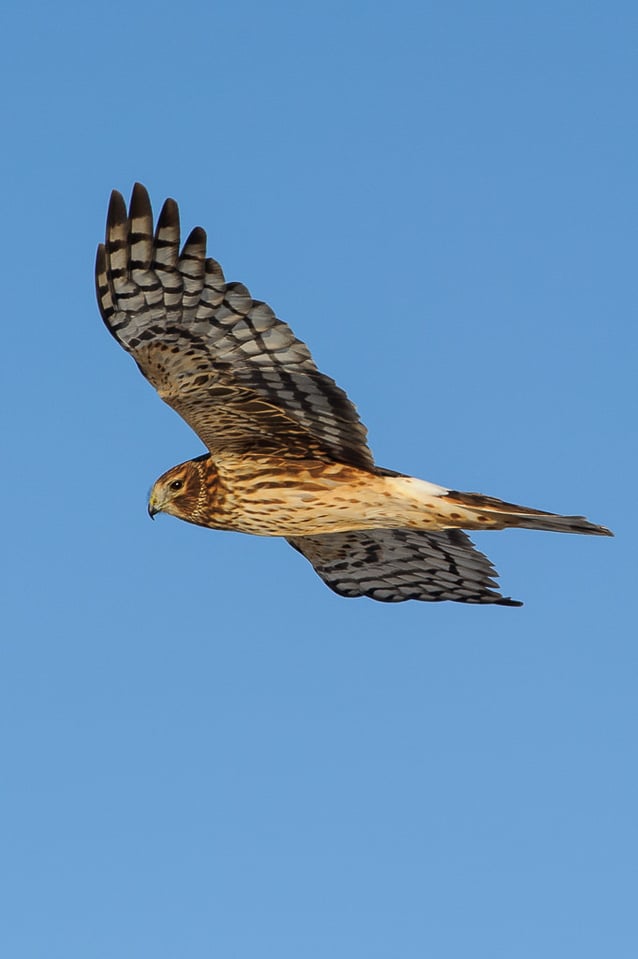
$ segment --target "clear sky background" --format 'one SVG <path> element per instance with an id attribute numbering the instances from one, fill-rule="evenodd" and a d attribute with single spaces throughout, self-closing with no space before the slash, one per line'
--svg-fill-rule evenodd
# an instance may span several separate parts
<path id="1" fill-rule="evenodd" d="M 357 959 L 549 959 L 638 956 L 637 881 L 636 422 L 637 6 L 630 2 L 275 2 L 50 4 L 7 2 L 0 17 L 2 111 L 3 625 L 0 652 L 0 954 L 15 959 Z M 394 606 L 336 597 L 283 542 L 203 530 L 166 518 L 149 523 L 145 498 L 156 475 L 202 450 L 199 440 L 158 398 L 102 326 L 93 297 L 93 262 L 113 186 L 128 194 L 137 178 L 148 186 L 157 212 L 167 194 L 180 202 L 184 230 L 205 226 L 212 256 L 285 319 L 357 404 L 379 463 L 441 483 L 555 511 L 581 513 L 616 530 L 616 540 L 512 531 L 474 537 L 498 567 L 504 592 L 526 602 L 522 610 L 411 603 Z"/>

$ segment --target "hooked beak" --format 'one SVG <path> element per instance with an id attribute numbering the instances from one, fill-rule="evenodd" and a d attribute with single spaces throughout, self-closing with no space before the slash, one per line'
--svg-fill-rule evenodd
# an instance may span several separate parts
<path id="1" fill-rule="evenodd" d="M 148 504 L 147 509 L 148 515 L 153 521 L 155 516 L 161 510 L 157 507 L 155 497 L 151 494 Z"/>

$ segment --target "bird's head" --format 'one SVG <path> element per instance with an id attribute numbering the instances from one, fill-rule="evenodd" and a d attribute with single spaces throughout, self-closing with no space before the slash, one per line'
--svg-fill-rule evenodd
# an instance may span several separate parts
<path id="1" fill-rule="evenodd" d="M 200 462 L 191 460 L 174 467 L 163 474 L 154 484 L 151 490 L 148 503 L 148 512 L 152 519 L 158 512 L 164 512 L 187 521 L 197 523 L 199 510 L 202 505 L 203 486 Z"/>

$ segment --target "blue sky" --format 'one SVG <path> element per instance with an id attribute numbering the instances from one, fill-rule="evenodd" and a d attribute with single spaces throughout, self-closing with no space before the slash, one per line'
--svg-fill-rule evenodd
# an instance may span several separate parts
<path id="1" fill-rule="evenodd" d="M 330 959 L 522 959 L 637 955 L 635 512 L 632 493 L 636 467 L 636 5 L 631 3 L 261 3 L 7 4 L 0 16 L 3 105 L 3 432 L 6 463 L 0 685 L 0 952 L 15 959 L 123 959 L 187 957 Z M 201 451 L 199 440 L 157 397 L 102 326 L 94 300 L 92 268 L 112 187 L 128 194 L 135 179 L 146 183 L 157 211 L 167 194 L 179 200 L 184 231 L 201 224 L 226 273 L 272 305 L 357 403 L 379 463 L 437 482 L 555 511 L 580 513 L 617 531 L 615 540 L 512 531 L 474 537 L 498 567 L 504 593 L 526 601 L 522 609 L 344 600 L 329 592 L 299 555 L 280 542 L 206 531 L 166 518 L 151 525 L 144 509 L 150 484 L 166 468 Z"/>

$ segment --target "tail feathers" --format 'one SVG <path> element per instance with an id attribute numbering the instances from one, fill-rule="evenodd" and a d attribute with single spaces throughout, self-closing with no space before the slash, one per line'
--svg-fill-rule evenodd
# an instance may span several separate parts
<path id="1" fill-rule="evenodd" d="M 547 531 L 610 536 L 614 535 L 608 528 L 591 523 L 583 516 L 564 516 L 504 502 L 496 498 L 476 493 L 449 491 L 444 498 L 450 505 L 457 505 L 463 508 L 463 522 L 458 525 L 466 529 L 499 529 L 515 527 Z"/>

